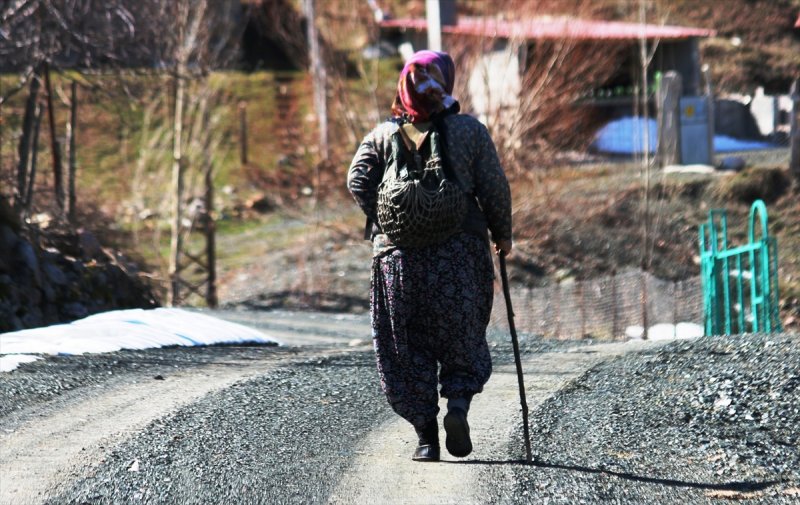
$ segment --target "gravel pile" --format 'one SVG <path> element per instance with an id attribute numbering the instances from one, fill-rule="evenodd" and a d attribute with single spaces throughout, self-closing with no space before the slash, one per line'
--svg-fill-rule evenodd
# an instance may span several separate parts
<path id="1" fill-rule="evenodd" d="M 22 365 L 15 371 L 8 373 L 0 373 L 0 425 L 8 428 L 9 418 L 27 408 L 55 400 L 64 400 L 71 396 L 107 386 L 120 381 L 153 380 L 157 377 L 166 377 L 179 370 L 227 360 L 270 359 L 278 360 L 295 351 L 291 348 L 261 345 L 247 346 L 180 347 L 140 350 L 126 350 L 110 353 L 79 355 L 67 355 L 47 356 L 40 360 Z"/>
<path id="2" fill-rule="evenodd" d="M 94 475 L 76 483 L 71 490 L 49 502 L 53 504 L 112 503 L 169 503 L 192 504 L 221 503 L 322 503 L 331 492 L 362 439 L 370 429 L 392 414 L 379 390 L 373 352 L 354 352 L 347 355 L 306 360 L 210 395 L 147 427 L 144 431 L 115 450 Z"/>
<path id="3" fill-rule="evenodd" d="M 800 336 L 784 334 L 734 336 L 675 342 L 657 351 L 624 357 L 595 367 L 531 414 L 531 434 L 535 466 L 513 465 L 513 484 L 494 485 L 495 503 L 707 503 L 726 498 L 758 503 L 800 503 L 800 344 Z M 518 453 L 522 443 L 521 426 L 509 452 Z M 491 470 L 486 477 L 493 483 Z"/>

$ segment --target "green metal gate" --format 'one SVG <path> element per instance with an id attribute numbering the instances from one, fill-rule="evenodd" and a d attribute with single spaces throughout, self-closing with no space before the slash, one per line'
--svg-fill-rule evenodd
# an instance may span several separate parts
<path id="1" fill-rule="evenodd" d="M 708 222 L 700 226 L 699 237 L 702 281 L 704 300 L 705 335 L 713 335 L 781 331 L 779 314 L 777 264 L 777 240 L 768 234 L 766 206 L 761 199 L 752 204 L 749 215 L 748 244 L 729 249 L 726 211 L 717 209 L 709 211 Z M 755 238 L 757 217 L 760 222 L 761 232 L 759 240 Z"/>

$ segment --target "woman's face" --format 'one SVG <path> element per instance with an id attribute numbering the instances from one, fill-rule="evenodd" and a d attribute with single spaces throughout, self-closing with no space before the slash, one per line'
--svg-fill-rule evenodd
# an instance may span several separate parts
<path id="1" fill-rule="evenodd" d="M 444 79 L 439 68 L 435 65 L 430 65 L 424 66 L 416 64 L 410 74 L 415 91 L 419 94 L 424 96 L 440 100 L 446 94 L 442 84 Z"/>

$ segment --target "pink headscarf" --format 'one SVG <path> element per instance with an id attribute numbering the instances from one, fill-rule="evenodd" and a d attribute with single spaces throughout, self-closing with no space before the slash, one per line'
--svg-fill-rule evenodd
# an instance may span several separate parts
<path id="1" fill-rule="evenodd" d="M 415 53 L 406 63 L 400 74 L 397 87 L 397 94 L 392 105 L 392 113 L 398 117 L 407 115 L 412 123 L 427 121 L 431 115 L 455 102 L 450 95 L 454 88 L 455 66 L 453 60 L 447 53 L 427 50 L 423 50 Z"/>

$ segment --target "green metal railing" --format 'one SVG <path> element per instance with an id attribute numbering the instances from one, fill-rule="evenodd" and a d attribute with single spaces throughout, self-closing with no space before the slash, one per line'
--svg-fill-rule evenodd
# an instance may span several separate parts
<path id="1" fill-rule="evenodd" d="M 777 264 L 777 240 L 768 234 L 766 206 L 761 199 L 752 204 L 749 215 L 748 244 L 729 249 L 726 211 L 717 209 L 709 211 L 708 222 L 700 226 L 699 237 L 701 264 L 701 274 L 704 298 L 705 334 L 711 335 L 781 331 L 779 314 Z M 761 233 L 756 241 L 756 218 L 760 221 Z"/>

